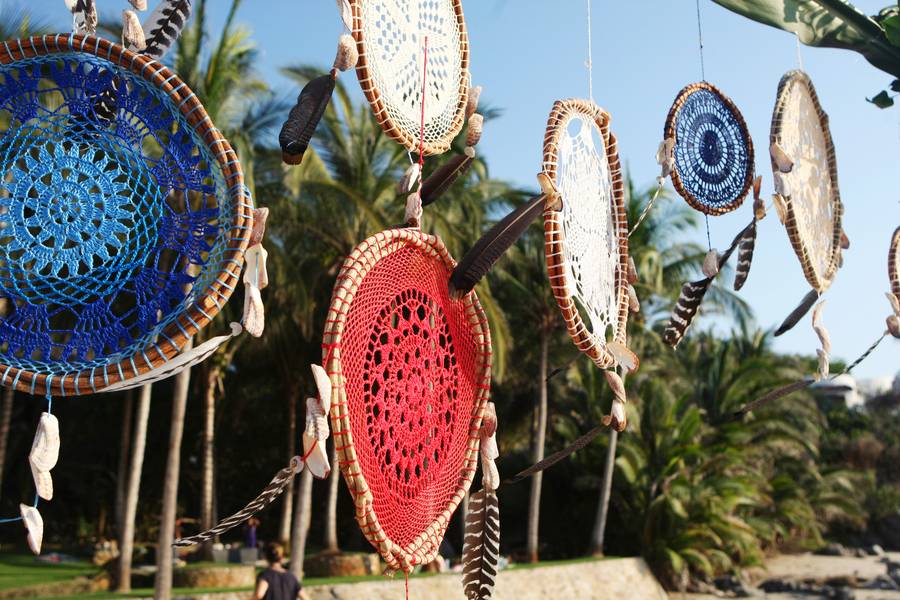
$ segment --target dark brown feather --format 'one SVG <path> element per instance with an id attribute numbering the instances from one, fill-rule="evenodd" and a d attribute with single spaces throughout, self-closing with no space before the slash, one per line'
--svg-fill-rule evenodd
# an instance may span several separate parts
<path id="1" fill-rule="evenodd" d="M 499 502 L 495 491 L 488 491 L 482 489 L 470 496 L 468 515 L 466 519 L 463 552 L 463 585 L 467 600 L 487 600 L 492 597 L 496 579 L 500 554 L 500 525 Z"/>
<path id="2" fill-rule="evenodd" d="M 470 168 L 475 158 L 463 154 L 453 156 L 449 160 L 430 175 L 422 184 L 421 199 L 423 207 L 433 203 L 441 197 L 457 180 L 461 176 Z"/>
<path id="3" fill-rule="evenodd" d="M 514 484 L 530 476 L 547 469 L 579 450 L 583 449 L 601 433 L 608 430 L 606 426 L 598 426 L 588 432 L 575 440 L 572 444 L 556 452 L 527 468 L 521 471 L 511 478 L 502 482 L 507 485 Z"/>
<path id="4" fill-rule="evenodd" d="M 743 286 L 748 278 L 753 258 L 757 233 L 756 221 L 754 220 L 750 227 L 746 230 L 740 239 L 734 285 L 734 290 L 739 291 Z"/>
<path id="5" fill-rule="evenodd" d="M 314 133 L 327 108 L 335 88 L 335 80 L 331 75 L 327 74 L 309 81 L 300 94 L 296 105 L 291 111 L 279 134 L 279 143 L 282 150 L 284 162 L 291 165 L 300 163 Z"/>
<path id="6" fill-rule="evenodd" d="M 514 210 L 482 236 L 462 259 L 451 275 L 449 285 L 451 297 L 459 298 L 471 291 L 474 287 L 488 272 L 493 265 L 521 236 L 528 227 L 543 211 L 545 197 L 541 195 Z"/>
<path id="7" fill-rule="evenodd" d="M 159 60 L 174 47 L 177 40 L 192 14 L 192 0 L 162 0 L 146 20 L 144 27 L 146 46 L 141 53 Z"/>
<path id="8" fill-rule="evenodd" d="M 806 295 L 797 307 L 790 314 L 784 321 L 776 331 L 774 335 L 779 336 L 793 328 L 808 312 L 818 300 L 819 296 L 818 291 L 812 290 L 806 294 Z"/>
<path id="9" fill-rule="evenodd" d="M 676 347 L 683 338 L 695 317 L 704 297 L 713 281 L 712 277 L 696 281 L 685 283 L 682 288 L 681 294 L 663 334 L 663 340 L 672 347 Z"/>

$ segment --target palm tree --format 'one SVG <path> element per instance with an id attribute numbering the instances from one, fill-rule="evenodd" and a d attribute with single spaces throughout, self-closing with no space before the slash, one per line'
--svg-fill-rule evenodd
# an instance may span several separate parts
<path id="1" fill-rule="evenodd" d="M 118 593 L 128 593 L 131 589 L 131 566 L 133 554 L 136 512 L 145 453 L 152 387 L 148 384 L 140 388 L 131 444 L 130 467 L 127 472 L 127 481 L 122 506 L 121 524 L 119 532 L 119 543 L 120 553 L 116 580 Z"/>
<path id="2" fill-rule="evenodd" d="M 3 400 L 2 409 L 0 409 L 0 483 L 2 483 L 2 477 L 4 466 L 11 422 L 13 404 L 15 395 L 15 390 L 11 387 L 7 387 L 3 393 Z"/>

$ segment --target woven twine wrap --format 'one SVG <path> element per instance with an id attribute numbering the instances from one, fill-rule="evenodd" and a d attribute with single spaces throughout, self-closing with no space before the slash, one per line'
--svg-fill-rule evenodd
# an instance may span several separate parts
<path id="1" fill-rule="evenodd" d="M 888 259 L 888 269 L 891 286 L 891 290 L 896 297 L 900 300 L 900 227 L 898 227 L 893 234 Z"/>
<path id="2" fill-rule="evenodd" d="M 549 118 L 544 142 L 543 171 L 556 185 L 561 197 L 561 208 L 550 201 L 544 211 L 545 251 L 550 283 L 570 335 L 577 347 L 602 368 L 612 367 L 616 362 L 607 347 L 608 339 L 625 345 L 628 310 L 628 229 L 624 203 L 624 191 L 616 137 L 609 131 L 610 115 L 588 100 L 571 99 L 556 102 Z"/>
<path id="3" fill-rule="evenodd" d="M 425 107 L 425 120 L 423 154 L 427 156 L 445 153 L 463 126 L 470 82 L 469 70 L 469 46 L 461 0 L 350 0 L 353 18 L 353 35 L 357 43 L 359 55 L 357 73 L 363 92 L 370 103 L 376 119 L 388 136 L 413 152 L 419 152 L 422 135 L 422 96 L 425 35 L 428 42 Z"/>
<path id="4" fill-rule="evenodd" d="M 59 396 L 92 393 L 165 364 L 220 311 L 237 284 L 252 222 L 252 205 L 236 154 L 212 123 L 195 95 L 177 76 L 157 62 L 102 39 L 69 35 L 56 35 L 4 42 L 0 51 L 0 153 L 5 178 L 0 183 L 0 281 L 0 382 L 22 391 Z M 97 115 L 98 97 L 109 92 L 115 100 L 115 114 L 103 122 Z"/>
<path id="5" fill-rule="evenodd" d="M 664 138 L 675 140 L 674 154 L 675 166 L 671 174 L 673 184 L 677 192 L 695 209 L 709 215 L 721 215 L 738 208 L 749 192 L 754 175 L 754 152 L 752 140 L 743 117 L 735 104 L 716 87 L 706 82 L 689 84 L 680 91 L 669 112 L 664 129 Z"/>
<path id="6" fill-rule="evenodd" d="M 811 80 L 804 72 L 795 70 L 787 73 L 780 81 L 772 121 L 770 141 L 779 145 L 795 163 L 790 173 L 779 173 L 777 163 L 772 159 L 773 172 L 781 176 L 789 185 L 790 196 L 785 198 L 786 215 L 785 224 L 790 241 L 801 264 L 807 281 L 818 293 L 824 293 L 830 286 L 840 263 L 843 206 L 839 192 L 835 154 L 826 113 L 822 109 Z"/>
<path id="7" fill-rule="evenodd" d="M 458 301 L 448 298 L 448 281 L 455 264 L 439 238 L 421 233 L 418 229 L 392 229 L 377 234 L 362 242 L 345 261 L 337 280 L 327 320 L 323 344 L 324 361 L 333 385 L 331 416 L 339 465 L 354 500 L 356 518 L 363 532 L 392 569 L 407 571 L 434 560 L 452 515 L 469 488 L 477 466 L 480 424 L 490 391 L 491 347 L 488 323 L 474 291 Z"/>

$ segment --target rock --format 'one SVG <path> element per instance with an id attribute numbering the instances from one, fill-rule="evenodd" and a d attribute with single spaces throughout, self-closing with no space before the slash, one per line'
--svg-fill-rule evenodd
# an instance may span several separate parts
<path id="1" fill-rule="evenodd" d="M 304 562 L 304 573 L 310 577 L 343 577 L 373 575 L 381 574 L 380 560 L 378 554 L 345 553 L 324 552 L 307 558 Z"/>
<path id="2" fill-rule="evenodd" d="M 873 527 L 874 531 L 883 541 L 884 548 L 889 551 L 900 551 L 900 512 L 894 514 L 876 521 Z"/>
<path id="3" fill-rule="evenodd" d="M 878 544 L 873 544 L 866 549 L 870 556 L 885 556 L 885 550 Z"/>
<path id="4" fill-rule="evenodd" d="M 180 568 L 175 570 L 173 576 L 174 587 L 182 588 L 230 588 L 253 587 L 256 578 L 255 567 L 248 565 L 239 565 L 217 566 L 204 566 Z"/>
<path id="5" fill-rule="evenodd" d="M 841 588 L 841 587 L 848 588 L 854 588 L 859 585 L 859 581 L 857 577 L 853 575 L 841 575 L 839 576 L 831 577 L 825 580 L 825 585 L 830 587 Z"/>
<path id="6" fill-rule="evenodd" d="M 861 589 L 880 590 L 900 590 L 900 585 L 887 575 L 879 575 L 878 577 L 862 586 Z"/>

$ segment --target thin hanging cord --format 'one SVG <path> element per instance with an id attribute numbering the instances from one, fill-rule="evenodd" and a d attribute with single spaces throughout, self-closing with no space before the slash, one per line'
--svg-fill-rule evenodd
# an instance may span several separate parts
<path id="1" fill-rule="evenodd" d="M 585 62 L 588 73 L 589 98 L 593 103 L 593 83 L 592 78 L 593 64 L 592 41 L 592 0 L 587 0 L 587 35 L 588 57 L 586 63 Z"/>
<path id="2" fill-rule="evenodd" d="M 421 124 L 420 135 L 419 158 L 419 165 L 420 169 L 419 182 L 417 194 L 421 203 L 421 193 L 424 177 L 424 148 L 425 126 L 425 109 L 427 89 L 427 79 L 428 53 L 428 37 L 425 35 L 424 42 L 423 77 L 422 89 L 421 108 Z"/>
<path id="3" fill-rule="evenodd" d="M 798 68 L 802 71 L 804 68 L 802 59 L 801 48 L 801 44 L 799 34 L 795 31 L 796 49 L 796 55 Z"/>
<path id="4" fill-rule="evenodd" d="M 700 5 L 700 0 L 696 0 L 696 9 L 698 33 L 699 53 L 701 72 L 701 77 L 702 81 L 706 81 L 705 72 L 703 36 L 702 32 Z"/>
<path id="5" fill-rule="evenodd" d="M 656 189 L 650 200 L 629 232 L 627 237 L 631 237 L 649 215 L 665 184 L 665 179 L 660 178 Z"/>
<path id="6" fill-rule="evenodd" d="M 708 243 L 708 250 L 712 250 L 710 231 L 709 223 L 709 219 L 707 214 L 704 214 L 705 219 L 706 231 Z"/>

